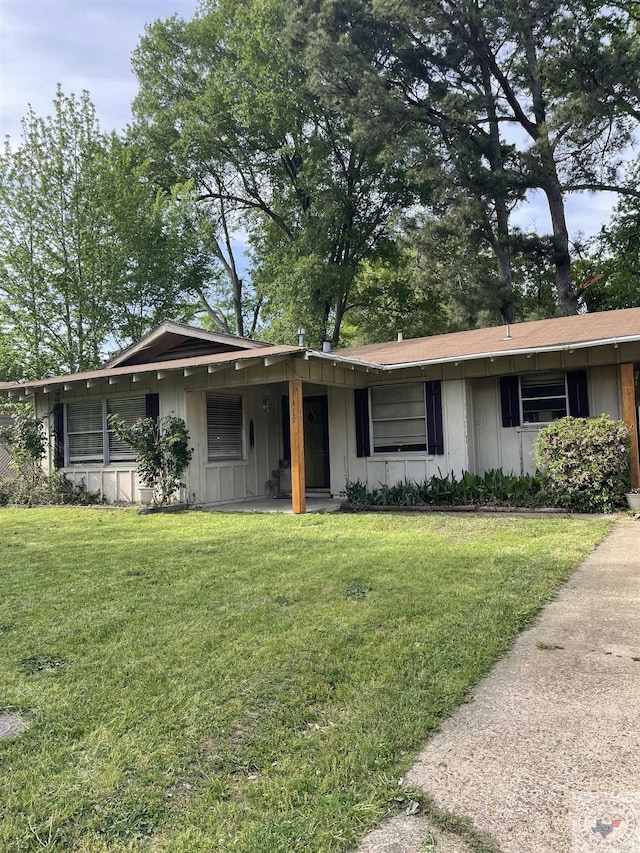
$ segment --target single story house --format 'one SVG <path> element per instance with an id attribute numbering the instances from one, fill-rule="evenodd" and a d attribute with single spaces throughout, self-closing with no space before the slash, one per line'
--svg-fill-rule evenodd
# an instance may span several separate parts
<path id="1" fill-rule="evenodd" d="M 135 456 L 109 430 L 108 415 L 114 411 L 127 419 L 174 414 L 185 419 L 195 453 L 186 476 L 183 499 L 201 506 L 278 494 L 291 494 L 294 512 L 304 512 L 306 493 L 340 494 L 349 480 L 391 484 L 404 479 L 420 480 L 437 473 L 483 472 L 495 468 L 521 473 L 534 471 L 531 448 L 540 427 L 563 415 L 586 416 L 605 413 L 628 422 L 633 436 L 633 482 L 639 485 L 637 395 L 640 354 L 640 308 L 529 322 L 408 340 L 326 351 L 247 340 L 166 321 L 99 369 L 24 383 L 0 383 L 0 393 L 16 400 L 34 400 L 37 414 L 46 420 L 50 439 L 47 466 L 60 468 L 69 478 L 103 494 L 109 502 L 138 500 Z"/>

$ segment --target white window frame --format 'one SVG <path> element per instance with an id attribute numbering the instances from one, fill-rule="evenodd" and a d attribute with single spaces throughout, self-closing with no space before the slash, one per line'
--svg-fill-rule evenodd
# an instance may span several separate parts
<path id="1" fill-rule="evenodd" d="M 562 380 L 564 384 L 564 405 L 565 415 L 569 414 L 569 401 L 567 377 L 566 371 L 550 371 L 546 372 L 519 375 L 520 422 L 522 426 L 529 427 L 543 427 L 560 418 L 551 418 L 547 420 L 530 421 L 525 418 L 524 405 L 525 399 L 523 396 L 523 379 L 531 379 L 532 382 L 539 381 L 545 377 L 555 376 Z M 558 400 L 563 399 L 557 395 L 546 395 L 535 397 L 527 397 L 526 400 Z"/>
<path id="2" fill-rule="evenodd" d="M 109 406 L 113 407 L 116 413 L 118 408 L 115 408 L 120 401 L 139 399 L 143 400 L 143 408 L 146 408 L 146 395 L 138 395 L 122 396 L 114 398 L 97 400 L 87 399 L 66 400 L 64 407 L 64 445 L 65 467 L 98 465 L 103 466 L 111 464 L 125 464 L 136 463 L 137 455 L 132 449 L 130 455 L 124 456 L 118 454 L 117 458 L 110 459 L 110 432 L 108 422 Z M 87 403 L 100 404 L 102 423 L 101 433 L 102 437 L 102 452 L 100 458 L 90 457 L 71 459 L 70 448 L 70 435 L 80 435 L 84 433 L 68 433 L 68 406 L 79 403 Z"/>
<path id="3" fill-rule="evenodd" d="M 425 381 L 419 382 L 408 382 L 386 385 L 370 386 L 369 391 L 370 444 L 372 455 L 398 454 L 427 455 L 428 451 L 428 430 L 426 404 L 426 390 Z M 380 391 L 406 388 L 420 387 L 422 395 L 422 416 L 413 415 L 409 416 L 383 417 L 375 417 L 374 410 L 374 394 Z M 390 449 L 390 441 L 382 448 L 375 447 L 375 423 L 396 423 L 402 421 L 416 421 L 422 420 L 424 427 L 424 448 L 408 448 L 401 446 L 395 449 Z M 385 405 L 384 402 L 378 405 Z"/>
<path id="4" fill-rule="evenodd" d="M 224 390 L 217 391 L 213 390 L 205 392 L 204 398 L 205 418 L 205 428 L 207 460 L 207 464 L 214 465 L 243 462 L 246 460 L 245 404 L 244 395 L 241 393 L 228 392 Z M 216 398 L 219 400 L 223 399 L 239 401 L 240 406 L 239 431 L 239 442 L 238 455 L 228 455 L 225 453 L 218 455 L 211 453 L 209 418 L 209 403 Z"/>

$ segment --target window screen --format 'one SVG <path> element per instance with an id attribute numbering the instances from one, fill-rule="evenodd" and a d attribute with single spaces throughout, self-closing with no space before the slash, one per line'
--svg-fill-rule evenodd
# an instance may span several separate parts
<path id="1" fill-rule="evenodd" d="M 565 374 L 553 373 L 547 374 L 535 374 L 528 376 L 521 376 L 520 383 L 523 419 L 523 423 L 543 423 L 567 416 L 567 398 Z"/>
<path id="2" fill-rule="evenodd" d="M 371 388 L 371 416 L 373 432 L 373 444 L 374 452 L 427 451 L 426 411 L 425 404 L 425 388 L 424 383 L 407 385 Z"/>
<path id="3" fill-rule="evenodd" d="M 221 394 L 206 394 L 207 434 L 208 461 L 238 460 L 243 458 L 243 420 L 242 399 L 241 395 Z"/>

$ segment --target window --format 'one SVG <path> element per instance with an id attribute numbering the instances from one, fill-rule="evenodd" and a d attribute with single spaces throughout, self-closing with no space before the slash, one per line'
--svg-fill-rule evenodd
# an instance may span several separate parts
<path id="1" fill-rule="evenodd" d="M 566 378 L 564 373 L 547 373 L 521 376 L 520 381 L 520 391 L 522 407 L 522 423 L 527 424 L 545 423 L 567 416 L 567 397 Z"/>
<path id="2" fill-rule="evenodd" d="M 424 382 L 417 384 L 371 388 L 371 414 L 373 445 L 374 452 L 388 452 L 427 451 L 427 436 L 425 390 Z"/>
<path id="3" fill-rule="evenodd" d="M 124 398 L 119 400 L 77 401 L 67 403 L 65 407 L 66 419 L 65 434 L 68 464 L 92 462 L 107 463 L 113 461 L 134 461 L 136 457 L 132 449 L 118 440 L 108 428 L 108 414 L 118 413 L 128 424 L 146 416 L 146 397 Z"/>
<path id="4" fill-rule="evenodd" d="M 207 394 L 206 399 L 207 439 L 208 461 L 223 461 L 240 460 L 244 457 L 242 397 L 238 395 L 226 394 Z"/>
<path id="5" fill-rule="evenodd" d="M 129 398 L 106 402 L 107 418 L 106 422 L 108 433 L 108 455 L 109 461 L 119 461 L 134 460 L 136 455 L 132 448 L 116 438 L 109 427 L 108 416 L 112 414 L 118 414 L 127 424 L 132 425 L 137 420 L 146 417 L 146 397 Z"/>
<path id="6" fill-rule="evenodd" d="M 500 392 L 503 427 L 518 427 L 522 424 L 544 424 L 567 415 L 583 418 L 589 417 L 588 377 L 586 370 L 576 370 L 565 373 L 550 373 L 528 374 L 520 376 L 510 375 L 500 377 Z"/>

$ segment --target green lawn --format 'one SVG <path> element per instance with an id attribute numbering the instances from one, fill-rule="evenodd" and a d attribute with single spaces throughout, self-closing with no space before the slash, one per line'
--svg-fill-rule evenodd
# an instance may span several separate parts
<path id="1" fill-rule="evenodd" d="M 610 527 L 601 520 L 347 515 L 265 516 L 196 513 L 141 516 L 131 510 L 65 509 L 0 510 L 0 708 L 21 712 L 32 724 L 22 736 L 0 741 L 0 849 L 5 853 L 33 851 L 245 851 L 251 853 L 347 850 L 394 806 L 399 777 L 440 719 L 453 711 L 473 685 Z"/>

